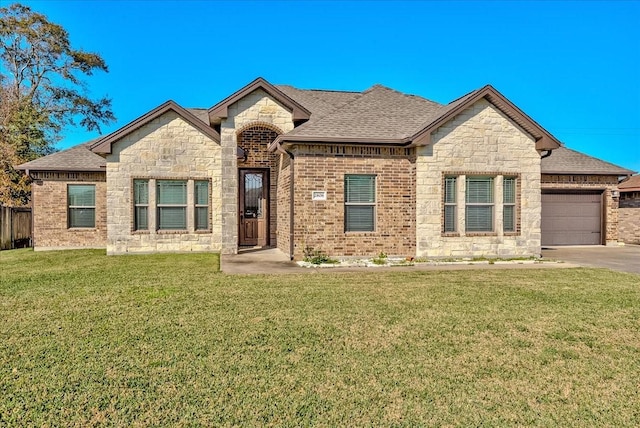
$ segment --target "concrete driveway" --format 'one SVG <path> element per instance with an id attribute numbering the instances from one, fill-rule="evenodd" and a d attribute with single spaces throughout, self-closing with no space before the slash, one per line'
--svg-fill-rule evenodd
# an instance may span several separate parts
<path id="1" fill-rule="evenodd" d="M 618 271 L 640 274 L 640 245 L 627 245 L 623 246 L 569 246 L 543 247 L 541 255 L 545 258 L 555 260 L 560 260 L 583 266 L 607 268 Z"/>

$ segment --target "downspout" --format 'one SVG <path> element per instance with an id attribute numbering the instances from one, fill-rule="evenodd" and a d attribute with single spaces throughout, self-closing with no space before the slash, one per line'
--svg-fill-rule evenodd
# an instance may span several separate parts
<path id="1" fill-rule="evenodd" d="M 32 182 L 31 197 L 31 202 L 30 200 L 31 206 L 30 221 L 31 225 L 30 238 L 30 247 L 35 250 L 34 230 L 34 226 L 35 222 L 34 221 L 35 217 L 34 212 L 35 205 L 34 202 L 34 198 L 33 185 L 35 181 L 31 175 L 29 169 L 25 169 L 25 174 L 30 178 Z"/>
<path id="2" fill-rule="evenodd" d="M 545 152 L 541 157 L 541 159 L 543 159 L 547 157 L 551 156 L 552 152 L 552 150 L 546 150 L 546 154 Z"/>
<path id="3" fill-rule="evenodd" d="M 294 260 L 294 155 L 289 151 L 283 148 L 284 152 L 290 157 L 290 164 L 291 168 L 290 175 L 290 205 L 289 209 L 290 223 L 289 228 L 290 226 L 290 260 Z"/>

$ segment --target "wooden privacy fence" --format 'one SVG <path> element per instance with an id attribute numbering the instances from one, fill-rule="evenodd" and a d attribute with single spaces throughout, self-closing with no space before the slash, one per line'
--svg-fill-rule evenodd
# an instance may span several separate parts
<path id="1" fill-rule="evenodd" d="M 32 213 L 30 208 L 20 208 L 0 206 L 0 250 L 28 247 L 31 246 L 32 236 L 32 221 L 31 219 Z"/>

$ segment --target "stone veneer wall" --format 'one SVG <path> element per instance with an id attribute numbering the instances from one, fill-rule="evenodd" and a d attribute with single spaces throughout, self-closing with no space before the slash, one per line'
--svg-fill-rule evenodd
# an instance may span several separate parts
<path id="1" fill-rule="evenodd" d="M 491 257 L 538 256 L 541 252 L 540 216 L 541 212 L 540 179 L 540 154 L 536 151 L 533 139 L 486 100 L 482 99 L 462 112 L 432 134 L 431 145 L 418 148 L 416 165 L 417 173 L 417 205 L 416 209 L 417 235 L 417 257 L 452 257 L 485 256 Z M 495 185 L 494 232 L 483 234 L 465 234 L 464 204 L 465 175 L 486 175 L 496 175 Z M 502 232 L 502 179 L 503 175 L 518 176 L 520 192 L 519 220 L 521 232 L 507 234 Z M 445 174 L 462 176 L 458 181 L 457 216 L 458 232 L 454 234 L 443 234 L 443 180 Z"/>
<path id="2" fill-rule="evenodd" d="M 628 192 L 624 193 L 621 193 L 619 204 L 619 239 L 625 243 L 632 244 L 640 244 L 640 192 Z"/>
<path id="3" fill-rule="evenodd" d="M 33 243 L 35 251 L 44 250 L 79 248 L 105 248 L 107 238 L 106 217 L 106 178 L 103 172 L 86 173 L 66 172 L 35 172 L 31 174 L 36 179 L 32 185 L 33 230 Z M 95 228 L 68 228 L 67 193 L 68 184 L 94 184 L 96 188 L 96 221 Z"/>
<path id="4" fill-rule="evenodd" d="M 606 245 L 616 245 L 619 240 L 619 233 L 618 229 L 619 221 L 619 215 L 618 200 L 612 197 L 612 191 L 617 190 L 618 180 L 618 176 L 596 175 L 542 174 L 541 179 L 541 186 L 542 190 L 561 190 L 584 191 L 591 190 L 603 192 L 604 204 L 604 211 L 603 215 L 604 223 L 603 231 Z"/>
<path id="5" fill-rule="evenodd" d="M 107 221 L 108 225 L 107 246 L 108 255 L 132 252 L 160 252 L 221 251 L 222 220 L 221 197 L 222 181 L 221 168 L 222 162 L 220 145 L 182 119 L 177 113 L 170 111 L 157 118 L 113 144 L 113 153 L 107 156 Z M 150 226 L 155 224 L 154 194 L 153 183 L 158 179 L 202 180 L 209 179 L 211 184 L 210 205 L 211 231 L 194 231 L 193 208 L 194 195 L 192 180 L 188 183 L 187 231 L 157 231 L 150 227 L 150 231 L 133 231 L 133 201 L 132 183 L 135 178 L 155 180 L 150 182 Z"/>
<path id="6" fill-rule="evenodd" d="M 228 107 L 228 117 L 222 121 L 220 130 L 222 154 L 222 177 L 224 177 L 224 185 L 222 189 L 222 253 L 227 254 L 237 253 L 238 247 L 238 186 L 237 137 L 238 131 L 253 123 L 270 124 L 283 133 L 289 132 L 294 127 L 291 112 L 274 100 L 262 89 L 258 89 Z"/>
<path id="7" fill-rule="evenodd" d="M 392 256 L 413 256 L 415 252 L 415 150 L 381 147 L 367 147 L 312 145 L 301 145 L 290 149 L 294 154 L 294 213 L 294 238 L 295 244 L 294 259 L 302 259 L 305 246 L 322 251 L 331 256 L 374 256 L 382 252 Z M 376 174 L 376 227 L 374 232 L 344 232 L 344 174 Z M 311 201 L 311 193 L 318 190 L 327 192 L 327 201 Z"/>

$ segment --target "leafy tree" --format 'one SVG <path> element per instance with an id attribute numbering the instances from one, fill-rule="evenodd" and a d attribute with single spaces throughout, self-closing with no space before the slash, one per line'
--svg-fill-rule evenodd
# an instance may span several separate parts
<path id="1" fill-rule="evenodd" d="M 66 126 L 79 124 L 87 129 L 100 131 L 100 125 L 116 120 L 111 108 L 111 100 L 107 98 L 95 100 L 89 98 L 83 77 L 92 75 L 94 71 L 108 72 L 107 65 L 98 54 L 73 49 L 70 45 L 68 32 L 62 27 L 50 21 L 43 15 L 33 11 L 28 7 L 17 3 L 0 9 L 0 203 L 18 206 L 27 204 L 30 196 L 29 179 L 14 169 L 16 165 L 53 152 L 55 144 L 61 139 L 61 133 Z"/>

